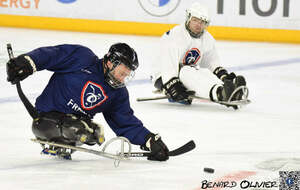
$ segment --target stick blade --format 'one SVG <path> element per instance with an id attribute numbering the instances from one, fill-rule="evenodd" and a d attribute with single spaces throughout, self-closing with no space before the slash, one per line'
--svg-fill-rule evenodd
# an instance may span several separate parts
<path id="1" fill-rule="evenodd" d="M 196 145 L 192 139 L 191 141 L 190 141 L 184 145 L 174 150 L 169 152 L 169 156 L 175 156 L 183 154 L 192 150 L 196 147 Z"/>

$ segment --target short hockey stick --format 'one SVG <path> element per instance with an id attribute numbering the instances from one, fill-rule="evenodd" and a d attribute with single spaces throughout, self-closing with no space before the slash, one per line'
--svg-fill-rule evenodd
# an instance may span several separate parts
<path id="1" fill-rule="evenodd" d="M 136 157 L 146 157 L 150 155 L 150 152 L 125 152 L 121 154 L 111 154 L 103 151 L 99 151 L 91 149 L 63 144 L 52 142 L 45 141 L 36 139 L 31 139 L 31 141 L 42 144 L 46 144 L 64 148 L 66 148 L 78 151 L 83 152 L 94 154 L 96 155 L 105 157 L 117 160 L 121 160 L 125 158 Z M 193 150 L 196 146 L 193 140 L 190 141 L 177 149 L 176 149 L 169 152 L 169 156 L 177 156 Z"/>
<path id="2" fill-rule="evenodd" d="M 166 99 L 169 97 L 165 96 L 159 96 L 155 97 L 147 97 L 139 98 L 135 99 L 139 102 L 146 101 L 157 100 Z"/>
<path id="3" fill-rule="evenodd" d="M 155 100 L 168 99 L 169 97 L 165 95 L 164 96 L 148 97 L 138 98 L 136 99 L 138 102 L 147 101 Z M 199 97 L 200 96 L 190 95 L 192 96 L 188 96 L 191 98 L 200 100 L 206 102 L 211 102 L 211 100 L 207 98 Z"/>
<path id="4" fill-rule="evenodd" d="M 196 147 L 196 146 L 193 140 L 190 141 L 182 146 L 169 152 L 169 156 L 177 156 L 183 154 L 192 150 Z M 133 152 L 129 153 L 125 153 L 125 156 L 132 157 L 146 157 L 150 155 L 152 153 L 148 152 Z"/>
<path id="5" fill-rule="evenodd" d="M 28 112 L 33 119 L 34 119 L 38 118 L 38 114 L 36 110 L 32 104 L 30 102 L 23 92 L 21 86 L 20 81 L 19 81 L 17 82 L 16 83 L 17 91 L 20 98 Z M 8 50 L 9 59 L 13 59 L 14 57 L 11 44 L 7 44 L 7 52 Z"/>
<path id="6" fill-rule="evenodd" d="M 240 87 L 236 89 L 233 93 L 234 95 L 238 90 L 242 89 L 243 91 L 245 88 L 246 92 L 246 98 L 241 100 L 234 101 L 213 101 L 208 98 L 201 97 L 193 95 L 189 97 L 192 97 L 190 98 L 203 102 L 209 102 L 216 103 L 229 106 L 241 106 L 246 105 L 252 102 L 248 99 L 247 100 L 248 94 L 248 88 L 244 86 L 240 86 Z M 164 96 L 148 97 L 138 98 L 136 99 L 138 102 L 149 101 L 155 100 L 168 99 L 169 97 L 165 95 Z M 230 97 L 230 100 L 232 99 L 232 94 Z"/>

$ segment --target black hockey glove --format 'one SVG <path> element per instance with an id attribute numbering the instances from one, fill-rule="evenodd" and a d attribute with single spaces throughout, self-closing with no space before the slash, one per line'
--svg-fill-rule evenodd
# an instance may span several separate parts
<path id="1" fill-rule="evenodd" d="M 28 59 L 25 58 L 26 55 L 21 55 L 17 57 L 9 60 L 7 63 L 6 67 L 7 73 L 7 81 L 12 82 L 10 83 L 15 84 L 18 82 L 23 80 L 33 73 L 34 70 Z"/>
<path id="2" fill-rule="evenodd" d="M 146 143 L 145 145 L 141 145 L 141 148 L 142 150 L 151 151 L 150 155 L 148 156 L 148 160 L 161 161 L 165 161 L 169 159 L 169 151 L 167 147 L 161 139 L 161 137 L 157 134 L 149 133 L 146 137 Z"/>
<path id="3" fill-rule="evenodd" d="M 224 80 L 228 80 L 234 83 L 235 84 L 235 88 L 239 87 L 240 86 L 246 86 L 246 82 L 245 78 L 241 75 L 238 75 L 238 76 L 233 72 L 232 72 L 228 74 L 227 70 L 222 67 L 217 67 L 213 73 L 220 79 L 224 82 L 226 81 Z"/>
<path id="4" fill-rule="evenodd" d="M 165 94 L 168 96 L 173 100 L 177 102 L 188 104 L 191 104 L 192 100 L 192 98 L 188 97 L 195 94 L 195 92 L 193 91 L 189 91 L 183 84 L 178 77 L 174 77 L 162 86 L 165 91 Z"/>
<path id="5" fill-rule="evenodd" d="M 228 72 L 225 68 L 221 67 L 217 67 L 214 71 L 213 73 L 221 80 L 224 82 L 225 79 L 233 81 L 236 77 L 236 74 L 234 72 L 228 73 Z"/>

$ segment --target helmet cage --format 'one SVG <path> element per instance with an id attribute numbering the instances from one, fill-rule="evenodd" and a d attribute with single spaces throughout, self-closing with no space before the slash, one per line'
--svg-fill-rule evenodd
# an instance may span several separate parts
<path id="1" fill-rule="evenodd" d="M 190 34 L 192 37 L 196 38 L 200 38 L 206 28 L 207 27 L 208 27 L 210 23 L 210 19 L 207 11 L 205 7 L 202 6 L 197 3 L 194 3 L 196 4 L 192 6 L 192 8 L 186 10 L 186 17 L 185 26 L 187 30 Z M 190 30 L 189 25 L 190 22 L 193 17 L 200 19 L 205 24 L 205 28 L 199 33 L 195 33 Z"/>
<path id="2" fill-rule="evenodd" d="M 108 57 L 108 59 L 106 59 L 105 64 L 106 70 L 107 68 L 105 75 L 105 80 L 111 87 L 116 88 L 120 88 L 125 87 L 128 82 L 135 76 L 135 71 L 130 68 L 127 66 L 130 64 L 126 63 L 127 60 L 125 60 L 123 59 L 122 61 L 117 58 L 118 56 L 116 55 L 114 55 L 118 53 L 116 51 L 115 53 Z M 125 77 L 124 82 L 122 82 L 115 78 L 115 69 L 121 64 L 125 65 L 128 69 L 130 69 L 130 73 L 129 75 Z M 107 65 L 107 61 L 110 61 L 113 65 L 113 66 L 110 70 L 109 67 Z"/>

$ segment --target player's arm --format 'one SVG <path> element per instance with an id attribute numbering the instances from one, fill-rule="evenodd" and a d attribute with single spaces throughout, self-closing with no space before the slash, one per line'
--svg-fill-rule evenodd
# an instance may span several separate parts
<path id="1" fill-rule="evenodd" d="M 163 84 L 167 83 L 168 81 L 174 77 L 178 77 L 179 75 L 180 67 L 179 69 L 180 58 L 182 51 L 181 39 L 178 36 L 178 31 L 177 31 L 173 29 L 164 34 L 160 40 L 159 53 L 160 51 L 159 59 L 160 63 L 160 67 L 162 79 Z"/>
<path id="2" fill-rule="evenodd" d="M 161 68 L 161 72 L 163 85 L 162 88 L 163 88 L 166 95 L 174 101 L 179 102 L 186 104 L 191 104 L 191 100 L 189 97 L 190 95 L 194 95 L 195 91 L 189 91 L 180 80 L 179 77 L 180 67 L 179 62 L 180 64 L 180 56 L 183 51 L 179 41 L 178 43 L 176 39 L 176 34 L 173 34 L 171 29 L 171 32 L 168 33 L 163 36 L 161 46 Z"/>
<path id="3" fill-rule="evenodd" d="M 25 54 L 20 55 L 17 57 L 12 59 L 7 63 L 7 67 L 8 81 L 13 83 L 23 80 L 36 71 L 38 71 L 46 69 L 51 71 L 60 72 L 70 72 L 74 71 L 79 70 L 86 67 L 95 60 L 96 60 L 96 56 L 88 48 L 78 45 L 59 45 L 57 46 L 41 47 Z"/>
<path id="4" fill-rule="evenodd" d="M 224 82 L 224 80 L 230 80 L 234 82 L 237 76 L 236 75 L 234 72 L 230 72 L 230 74 L 225 68 L 220 65 L 220 61 L 219 56 L 215 47 L 215 41 L 214 39 L 210 41 L 212 44 L 212 48 L 203 55 L 203 66 L 207 68 L 221 80 Z M 241 75 L 240 77 L 242 77 Z"/>
<path id="5" fill-rule="evenodd" d="M 167 147 L 161 139 L 160 136 L 152 133 L 146 128 L 144 127 L 142 122 L 135 116 L 133 111 L 130 106 L 129 101 L 127 89 L 126 92 L 119 95 L 114 102 L 109 111 L 103 112 L 104 117 L 108 124 L 117 136 L 122 136 L 127 138 L 132 143 L 136 145 L 140 145 L 143 150 L 151 151 L 151 155 L 147 159 L 152 160 L 164 161 L 168 159 L 168 153 L 169 151 Z"/>

